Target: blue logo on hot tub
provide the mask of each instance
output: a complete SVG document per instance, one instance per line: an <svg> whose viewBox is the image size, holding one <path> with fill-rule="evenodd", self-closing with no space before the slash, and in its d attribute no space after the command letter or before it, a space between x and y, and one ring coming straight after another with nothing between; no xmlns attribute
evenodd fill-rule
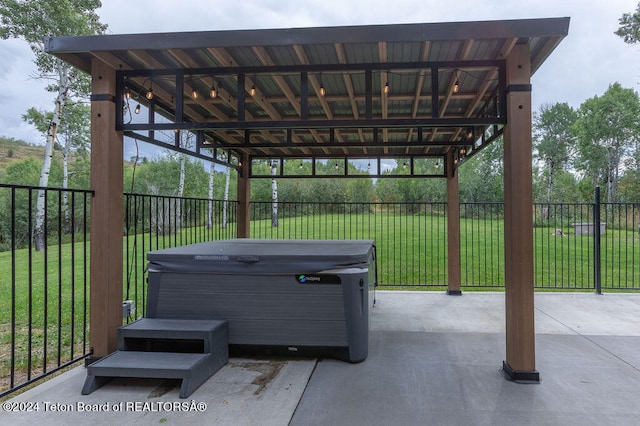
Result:
<svg viewBox="0 0 640 426"><path fill-rule="evenodd" d="M304 284L308 285L313 284L340 284L343 282L338 275L330 274L307 275L301 274L296 275L296 279L300 284Z"/></svg>

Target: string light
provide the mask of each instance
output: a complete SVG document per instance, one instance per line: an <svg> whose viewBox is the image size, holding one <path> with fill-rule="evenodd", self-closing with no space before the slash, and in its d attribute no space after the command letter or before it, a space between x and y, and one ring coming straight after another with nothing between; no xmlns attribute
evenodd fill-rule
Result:
<svg viewBox="0 0 640 426"><path fill-rule="evenodd" d="M192 95L193 99L198 99L199 95L199 94L196 89L195 86L193 86L192 91Z"/></svg>
<svg viewBox="0 0 640 426"><path fill-rule="evenodd" d="M467 139L472 139L474 135L474 133L473 128L468 128L467 133Z"/></svg>
<svg viewBox="0 0 640 426"><path fill-rule="evenodd" d="M324 97L326 93L325 89L323 85L322 78L322 73L320 73L320 86L319 91L320 95Z"/></svg>
<svg viewBox="0 0 640 426"><path fill-rule="evenodd" d="M140 112L141 107L140 104L137 104L137 105L134 111L136 113L134 114L139 114Z"/></svg>
<svg viewBox="0 0 640 426"><path fill-rule="evenodd" d="M210 92L210 97L212 98L216 98L218 93L216 92L218 92L214 83L211 87Z"/></svg>
<svg viewBox="0 0 640 426"><path fill-rule="evenodd" d="M154 97L153 89L152 85L152 81L150 84L150 87L146 94L146 98L149 100L152 100Z"/></svg>
<svg viewBox="0 0 640 426"><path fill-rule="evenodd" d="M371 170L371 164L370 161L367 165L367 170Z"/></svg>
<svg viewBox="0 0 640 426"><path fill-rule="evenodd" d="M439 161L436 162L434 167L437 169L441 166L440 165Z"/></svg>
<svg viewBox="0 0 640 426"><path fill-rule="evenodd" d="M403 168L406 169L407 167L407 163L405 162L403 162Z"/></svg>
<svg viewBox="0 0 640 426"><path fill-rule="evenodd" d="M453 87L453 93L458 93L460 88L459 82L460 81L456 80Z"/></svg>
<svg viewBox="0 0 640 426"><path fill-rule="evenodd" d="M388 94L390 89L388 81L387 81L384 86L383 91L384 94Z"/></svg>
<svg viewBox="0 0 640 426"><path fill-rule="evenodd" d="M253 77L253 81L252 86L249 92L250 96L255 96L256 92L255 82L256 80L256 76L254 73Z"/></svg>

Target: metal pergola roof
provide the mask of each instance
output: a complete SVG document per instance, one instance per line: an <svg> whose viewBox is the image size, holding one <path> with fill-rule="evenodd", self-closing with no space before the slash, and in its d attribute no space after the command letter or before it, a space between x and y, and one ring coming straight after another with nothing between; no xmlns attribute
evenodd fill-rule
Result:
<svg viewBox="0 0 640 426"><path fill-rule="evenodd" d="M349 177L348 162L355 158L379 162L386 157L405 162L406 176L421 175L447 177L447 294L461 295L461 268L458 176L454 169L500 135L504 136L504 227L506 355L502 369L511 381L540 382L535 363L533 256L531 101L531 76L568 33L569 18L556 18L481 22L153 34L48 38L45 50L92 74L91 182L94 193L91 204L91 258L101 260L91 264L91 344L94 358L106 356L117 348L117 329L122 323L122 292L123 166L122 162L123 134L182 151L182 135L195 135L196 146L191 154L219 162L226 157L226 164L237 169L236 233L239 239L251 237L250 182L255 164L275 163L281 177L297 177L288 161L313 160L313 172L318 161L335 161L337 170L330 177L338 177L340 159L344 160L344 175ZM146 106L148 114L134 114L139 104ZM434 166L446 159L446 168Z"/></svg>
<svg viewBox="0 0 640 426"><path fill-rule="evenodd" d="M260 159L324 159L383 158L407 159L413 171L416 159L432 157L440 161L450 149L461 162L500 135L506 120L504 101L507 93L505 59L516 44L529 44L533 74L568 32L569 18L285 29L222 31L47 38L45 45L47 51L87 72L91 72L91 60L98 59L116 69L118 90L115 101L122 114L115 125L127 135L153 143L180 149L178 131L193 131L197 143L193 155L216 159L238 157L243 152ZM157 135L176 129L175 139L171 144ZM132 114L138 104L145 105L150 113Z"/></svg>

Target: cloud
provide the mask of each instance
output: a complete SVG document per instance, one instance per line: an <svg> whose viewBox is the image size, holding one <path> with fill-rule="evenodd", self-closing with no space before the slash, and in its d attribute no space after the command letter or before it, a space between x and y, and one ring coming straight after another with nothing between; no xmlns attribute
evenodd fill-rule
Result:
<svg viewBox="0 0 640 426"><path fill-rule="evenodd" d="M625 87L637 89L640 78L640 46L629 46L613 34L623 13L634 11L638 0L585 1L581 0L539 0L531 3L518 0L459 0L455 2L440 0L396 0L392 2L373 2L369 0L326 0L321 2L308 0L248 0L227 2L206 0L183 0L178 6L174 0L108 0L98 11L102 21L109 24L109 32L114 34L135 33L276 28L323 26L466 21L554 17L571 16L569 35L550 56L533 78L533 109L547 102L566 102L575 107L590 97L604 93L609 85L617 80ZM0 40L0 55L4 60L0 62L0 82L3 87L0 121L2 135L35 141L42 138L22 123L20 115L33 105L44 110L51 107L52 95L44 90L45 84L27 77L34 74L33 55L26 44L18 40Z"/></svg>
<svg viewBox="0 0 640 426"><path fill-rule="evenodd" d="M0 57L8 59L0 62L0 85L3 89L0 95L1 108L0 109L0 135L17 139L22 139L30 143L42 143L44 138L35 128L23 122L21 117L29 108L46 109L52 107L51 96L45 89L47 83L33 78L37 69L33 61L33 54L25 42L15 39L0 41Z"/></svg>

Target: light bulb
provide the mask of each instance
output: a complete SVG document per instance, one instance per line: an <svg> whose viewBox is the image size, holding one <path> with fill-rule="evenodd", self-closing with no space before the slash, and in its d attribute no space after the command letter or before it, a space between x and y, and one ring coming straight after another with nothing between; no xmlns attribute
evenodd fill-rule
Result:
<svg viewBox="0 0 640 426"><path fill-rule="evenodd" d="M256 90L255 85L253 85L250 90L249 93L251 97L255 96L256 92Z"/></svg>
<svg viewBox="0 0 640 426"><path fill-rule="evenodd" d="M141 108L139 103L136 107L134 112L136 113L134 114L139 114L140 112L140 110Z"/></svg>
<svg viewBox="0 0 640 426"><path fill-rule="evenodd" d="M152 100L154 97L153 89L150 87L149 91L146 93L146 97L148 100Z"/></svg>
<svg viewBox="0 0 640 426"><path fill-rule="evenodd" d="M459 82L457 79L456 82L454 84L453 89L453 93L458 93L459 91Z"/></svg>
<svg viewBox="0 0 640 426"><path fill-rule="evenodd" d="M199 94L198 93L196 89L194 88L193 87L192 94L193 99L198 99Z"/></svg>
<svg viewBox="0 0 640 426"><path fill-rule="evenodd" d="M217 96L217 91L215 86L212 86L210 92L210 97L212 98L216 98Z"/></svg>
<svg viewBox="0 0 640 426"><path fill-rule="evenodd" d="M383 89L384 94L388 94L388 93L390 89L389 84L390 83L386 82Z"/></svg>
<svg viewBox="0 0 640 426"><path fill-rule="evenodd" d="M324 87L325 86L321 85L319 91L321 96L325 96L326 92Z"/></svg>

